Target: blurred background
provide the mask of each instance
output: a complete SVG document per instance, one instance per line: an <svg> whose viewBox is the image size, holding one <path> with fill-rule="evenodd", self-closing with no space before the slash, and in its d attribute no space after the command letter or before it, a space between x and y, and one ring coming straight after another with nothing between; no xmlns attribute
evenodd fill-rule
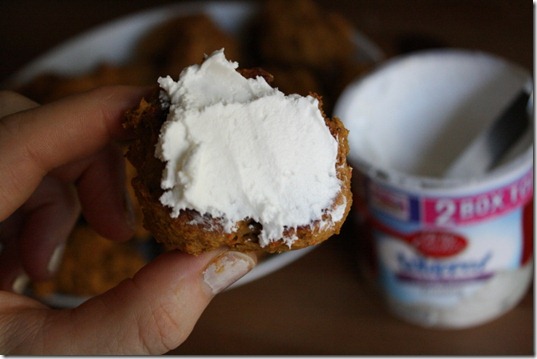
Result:
<svg viewBox="0 0 537 359"><path fill-rule="evenodd" d="M518 306L502 317L484 325L462 330L431 330L402 322L389 314L376 293L366 282L358 269L356 247L362 237L355 231L351 217L345 225L342 233L291 264L259 280L224 293L215 298L184 345L171 353L176 354L306 354L401 355L534 355L534 323L533 286ZM534 10L532 2L527 0L314 0L326 13L334 11L341 14L381 49L386 58L426 48L449 47L486 51L517 63L533 72L534 61ZM146 0L68 1L4 0L0 6L0 84L32 60L72 37L117 18L160 6L184 1Z"/></svg>
<svg viewBox="0 0 537 359"><path fill-rule="evenodd" d="M389 55L420 47L444 45L488 51L510 59L529 69L533 68L533 3L528 0L446 0L440 1L420 0L316 0L323 8L342 12L355 26L366 34ZM0 38L0 80L4 79L33 58L70 37L120 16L165 4L179 2L162 0L119 0L95 1L73 0L69 1L51 0L46 1L30 0L4 0L1 5Z"/></svg>

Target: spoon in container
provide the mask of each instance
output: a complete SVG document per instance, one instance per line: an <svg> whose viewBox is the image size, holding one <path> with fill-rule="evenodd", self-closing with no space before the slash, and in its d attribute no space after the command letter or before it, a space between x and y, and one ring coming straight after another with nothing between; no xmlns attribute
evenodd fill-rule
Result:
<svg viewBox="0 0 537 359"><path fill-rule="evenodd" d="M528 132L533 114L533 90L522 89L506 109L502 112L500 116L496 119L470 143L461 155L452 163L444 174L444 178L473 178L481 176L496 167L503 159L510 149L514 147L520 139L524 139L524 134Z"/></svg>

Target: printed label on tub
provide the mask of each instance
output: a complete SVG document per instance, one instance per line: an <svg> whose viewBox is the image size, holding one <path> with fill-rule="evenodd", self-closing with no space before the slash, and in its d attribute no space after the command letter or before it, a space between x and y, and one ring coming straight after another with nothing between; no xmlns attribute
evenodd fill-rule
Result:
<svg viewBox="0 0 537 359"><path fill-rule="evenodd" d="M370 209L370 220L377 257L377 273L380 282L390 296L404 303L421 303L440 307L455 305L503 270L517 270L532 257L533 225L533 168L518 179L489 191L462 196L430 197L406 193L372 181L365 181Z"/></svg>

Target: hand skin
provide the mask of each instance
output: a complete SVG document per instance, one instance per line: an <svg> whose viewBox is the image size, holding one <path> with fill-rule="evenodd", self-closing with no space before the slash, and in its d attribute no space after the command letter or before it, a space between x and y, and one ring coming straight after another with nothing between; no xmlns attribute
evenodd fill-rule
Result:
<svg viewBox="0 0 537 359"><path fill-rule="evenodd" d="M49 264L57 248L61 248L81 212L98 233L112 240L123 241L133 236L134 224L125 189L124 161L116 141L129 139L129 133L120 126L124 112L135 105L146 92L146 88L111 86L76 95L42 106L14 92L0 92L0 225L0 354L161 354L179 346L189 335L199 317L212 298L255 266L256 256L221 249L195 257L179 252L167 252L144 267L132 279L127 279L111 290L93 298L74 309L52 309L13 290L18 278L26 276L36 280L51 278L55 271ZM208 269L218 267L218 271Z"/></svg>

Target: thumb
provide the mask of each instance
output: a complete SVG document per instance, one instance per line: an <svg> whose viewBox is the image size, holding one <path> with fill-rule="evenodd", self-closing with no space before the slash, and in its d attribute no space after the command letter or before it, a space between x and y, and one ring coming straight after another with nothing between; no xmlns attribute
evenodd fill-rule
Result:
<svg viewBox="0 0 537 359"><path fill-rule="evenodd" d="M178 346L188 337L201 314L215 294L219 293L240 278L254 267L256 262L254 255L238 252L220 250L203 254L197 257L178 252L165 253L139 271L133 278L124 281L110 291L89 300L77 308L49 313L41 331L41 347L45 354L162 354ZM36 337L31 340L36 344Z"/></svg>

